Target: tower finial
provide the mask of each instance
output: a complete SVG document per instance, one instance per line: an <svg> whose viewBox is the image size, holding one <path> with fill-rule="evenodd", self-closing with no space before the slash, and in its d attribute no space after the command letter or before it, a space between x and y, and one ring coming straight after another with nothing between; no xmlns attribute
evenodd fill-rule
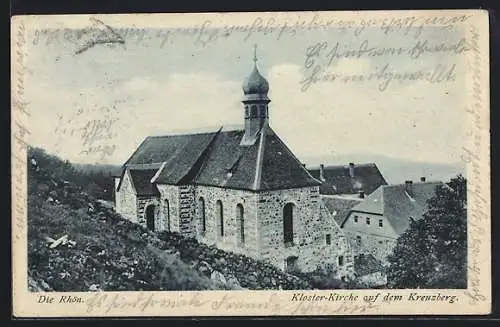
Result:
<svg viewBox="0 0 500 327"><path fill-rule="evenodd" d="M257 44L254 44L254 56L253 60L256 65L257 59Z"/></svg>

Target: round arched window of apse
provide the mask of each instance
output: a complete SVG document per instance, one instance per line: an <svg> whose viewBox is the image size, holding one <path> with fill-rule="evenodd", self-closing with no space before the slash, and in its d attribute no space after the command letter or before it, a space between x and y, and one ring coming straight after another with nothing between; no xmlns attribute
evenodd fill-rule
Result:
<svg viewBox="0 0 500 327"><path fill-rule="evenodd" d="M250 110L248 105L245 105L245 117L249 117L250 113Z"/></svg>

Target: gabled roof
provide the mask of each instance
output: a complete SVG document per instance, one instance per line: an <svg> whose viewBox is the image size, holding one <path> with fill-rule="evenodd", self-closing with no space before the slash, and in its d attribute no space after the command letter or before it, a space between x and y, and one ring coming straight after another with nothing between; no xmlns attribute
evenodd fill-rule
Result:
<svg viewBox="0 0 500 327"><path fill-rule="evenodd" d="M320 194L355 194L362 190L366 194L370 194L380 186L383 185L388 185L377 166L373 163L369 163L367 164L355 164L353 168L353 177L350 176L349 165L334 165L324 166L323 172L324 171L322 183L320 190ZM320 168L310 168L309 171L314 178L320 179Z"/></svg>
<svg viewBox="0 0 500 327"><path fill-rule="evenodd" d="M364 201L360 203L351 210L355 211L364 212L382 215L384 214L384 199L383 194L386 186L381 186L368 196L366 197Z"/></svg>
<svg viewBox="0 0 500 327"><path fill-rule="evenodd" d="M412 184L410 193L407 192L405 184L389 185L381 186L374 192L367 197L359 204L352 208L351 212L362 212L383 215L391 225L397 234L401 234L409 227L410 217L415 220L421 219L427 208L427 200L434 196L436 187L445 183L440 182L419 182Z"/></svg>
<svg viewBox="0 0 500 327"><path fill-rule="evenodd" d="M333 195L321 195L321 199L330 213L334 218L337 223L340 226L347 217L352 208L365 199L357 198L350 198Z"/></svg>
<svg viewBox="0 0 500 327"><path fill-rule="evenodd" d="M133 165L156 164L166 162L165 166L157 180L158 183L173 184L177 183L188 173L210 143L217 133L201 133L197 134L156 136L147 137L127 162L127 166Z"/></svg>
<svg viewBox="0 0 500 327"><path fill-rule="evenodd" d="M265 123L254 145L246 146L240 145L244 130L220 131L209 133L188 134L153 137L148 137L139 147L125 164L124 167L138 167L142 165L150 167L156 165L162 168L156 179L157 184L191 184L250 190L256 191L314 186L320 186L320 182L314 178L309 173L270 127Z"/></svg>
<svg viewBox="0 0 500 327"><path fill-rule="evenodd" d="M134 187L138 196L156 196L160 195L160 194L155 184L150 183L152 177L155 175L156 171L155 169L130 169L130 174Z"/></svg>

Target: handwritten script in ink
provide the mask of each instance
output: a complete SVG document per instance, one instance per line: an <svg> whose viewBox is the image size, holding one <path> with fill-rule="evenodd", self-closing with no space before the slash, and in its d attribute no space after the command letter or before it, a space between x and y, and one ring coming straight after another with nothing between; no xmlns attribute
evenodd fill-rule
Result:
<svg viewBox="0 0 500 327"><path fill-rule="evenodd" d="M425 81L431 84L451 82L456 81L456 64L450 64L445 61L423 68L408 65L403 68L396 69L390 62L397 57L406 57L414 61L420 60L424 57L439 54L462 55L471 50L469 42L463 37L458 40L435 43L426 39L417 39L409 46L380 46L376 42L366 39L347 45L337 41L332 43L327 41L315 43L306 48L305 54L304 65L306 76L301 82L303 91L307 91L311 86L320 82L354 83L371 82L376 82L379 90L383 92L392 84L396 82L413 81ZM340 59L366 59L376 58L383 59L382 64L366 72L336 72L334 66Z"/></svg>
<svg viewBox="0 0 500 327"><path fill-rule="evenodd" d="M26 122L30 116L25 99L25 54L24 50L26 42L26 27L21 21L17 28L15 48L16 59L14 63L14 73L15 79L13 83L14 92L13 97L13 124L12 175L13 200L14 206L13 211L15 218L14 223L16 232L15 239L21 239L22 233L26 224L26 207L25 203L26 199L26 189L25 189L27 177L26 173L27 163L28 136L30 135L30 131Z"/></svg>
<svg viewBox="0 0 500 327"><path fill-rule="evenodd" d="M464 159L471 167L471 173L468 182L469 198L468 211L469 240L468 245L471 255L468 256L468 278L469 286L465 294L469 299L469 303L474 305L486 300L486 296L481 292L481 248L484 237L487 233L483 226L488 223L489 215L488 200L483 196L485 188L489 188L489 184L486 176L482 173L481 164L484 159L482 156L482 146L485 140L483 135L485 130L488 130L488 126L483 124L483 105L481 94L482 85L481 80L483 73L481 69L481 50L478 43L479 37L479 32L473 25L470 30L471 38L471 45L473 50L472 71L472 94L473 104L466 110L473 124L471 135L472 143L471 148L464 148Z"/></svg>
<svg viewBox="0 0 500 327"><path fill-rule="evenodd" d="M79 137L81 149L80 154L85 155L97 154L102 159L111 156L115 151L117 147L115 143L117 134L114 127L119 118L119 110L116 104L110 107L102 107L80 108L71 115L64 116L61 114L58 115L58 122L54 132L59 137L56 146L66 137L72 137L77 136ZM89 119L86 117L100 117Z"/></svg>
<svg viewBox="0 0 500 327"><path fill-rule="evenodd" d="M87 40L90 34L92 40L99 40L97 43L136 44L148 47L155 46L162 48L168 45L173 45L177 37L190 37L194 44L204 47L210 45L216 45L218 41L231 37L236 38L243 42L252 41L254 37L263 35L271 37L278 41L288 37L292 38L306 33L315 31L328 32L332 29L338 29L347 36L360 37L370 29L376 29L384 35L390 36L397 33L413 38L418 38L425 27L430 25L439 26L445 29L468 21L471 15L425 17L419 16L412 16L401 18L359 19L337 19L321 13L316 13L309 17L290 18L279 21L273 17L257 17L252 20L238 24L216 25L212 19L207 19L200 23L187 28L165 28L149 29L137 27L114 27L95 18L91 19L91 27L86 29L58 28L42 28L36 30L32 42L35 46L42 43L47 44L66 42L81 46L83 40Z"/></svg>

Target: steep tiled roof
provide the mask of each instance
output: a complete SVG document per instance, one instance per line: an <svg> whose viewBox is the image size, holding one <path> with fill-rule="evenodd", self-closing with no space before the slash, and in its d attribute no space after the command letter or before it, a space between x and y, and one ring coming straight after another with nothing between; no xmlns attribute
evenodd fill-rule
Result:
<svg viewBox="0 0 500 327"><path fill-rule="evenodd" d="M271 128L267 128L262 161L260 189L280 189L320 185L320 182L316 179L314 179L278 136L274 132Z"/></svg>
<svg viewBox="0 0 500 327"><path fill-rule="evenodd" d="M378 168L373 162L368 164L356 164L353 168L353 177L350 176L349 165L324 166L324 179L320 189L320 194L354 194L362 190L367 194L371 193L381 185L388 185ZM309 171L313 177L320 180L320 168L310 168Z"/></svg>
<svg viewBox="0 0 500 327"><path fill-rule="evenodd" d="M333 195L333 196L326 195L322 195L321 199L330 213L334 218L338 225L342 224L353 207L359 204L364 199L356 198L350 198L338 196Z"/></svg>
<svg viewBox="0 0 500 327"><path fill-rule="evenodd" d="M155 137L148 137L139 147L126 163L126 167L146 165L155 165L162 166L155 182L161 184L193 184L251 190L266 190L292 188L311 186L319 186L320 182L311 176L308 172L269 126L265 124L254 144L249 146L241 146L240 141L244 134L243 130L224 131L220 130L212 133L189 134Z"/></svg>
<svg viewBox="0 0 500 327"><path fill-rule="evenodd" d="M206 155L198 173L194 178L192 182L196 184L217 186L242 189L250 188L254 180L256 169L258 146L258 141L254 146L242 147L239 145L244 132L240 130L235 131L221 132L219 136L214 141L213 145Z"/></svg>
<svg viewBox="0 0 500 327"><path fill-rule="evenodd" d="M130 169L130 175L132 179L132 182L138 195L145 196L156 196L160 194L155 184L150 183L152 177L154 176L157 170L155 169Z"/></svg>
<svg viewBox="0 0 500 327"><path fill-rule="evenodd" d="M374 192L367 197L359 204L351 209L352 211L365 212L383 215L389 222L394 229L396 233L400 234L406 230L409 226L409 217L417 220L422 218L427 206L427 200L431 198L435 193L436 186L445 185L441 182L419 182L412 184L410 193L407 192L405 184L389 185L381 186Z"/></svg>
<svg viewBox="0 0 500 327"><path fill-rule="evenodd" d="M147 137L127 162L127 166L132 165L161 163L166 162L165 166L157 181L158 183L175 184L179 182L191 169L213 139L217 133L198 133L200 134L176 135Z"/></svg>

